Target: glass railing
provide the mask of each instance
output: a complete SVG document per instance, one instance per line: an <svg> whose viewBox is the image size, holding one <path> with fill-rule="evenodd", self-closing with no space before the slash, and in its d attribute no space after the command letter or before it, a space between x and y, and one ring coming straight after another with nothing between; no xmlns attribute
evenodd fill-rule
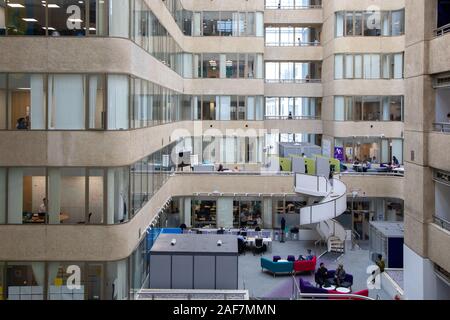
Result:
<svg viewBox="0 0 450 320"><path fill-rule="evenodd" d="M299 10L314 9L318 9L322 8L322 1L320 0L315 0L309 1L299 0L293 1L295 0L266 0L265 3L265 9L270 10Z"/></svg>
<svg viewBox="0 0 450 320"><path fill-rule="evenodd" d="M315 83L320 83L323 81L320 79L265 79L265 82L268 83L275 83L292 84L296 84Z"/></svg>
<svg viewBox="0 0 450 320"><path fill-rule="evenodd" d="M319 116L303 116L289 115L287 116L265 116L265 120L320 120L321 117Z"/></svg>
<svg viewBox="0 0 450 320"><path fill-rule="evenodd" d="M444 218L436 216L433 216L434 223L444 229L448 231L450 231L450 221L449 221Z"/></svg>

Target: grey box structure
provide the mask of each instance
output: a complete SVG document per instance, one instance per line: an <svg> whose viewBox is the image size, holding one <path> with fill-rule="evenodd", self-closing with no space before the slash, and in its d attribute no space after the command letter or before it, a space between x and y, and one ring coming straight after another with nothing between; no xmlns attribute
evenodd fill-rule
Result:
<svg viewBox="0 0 450 320"><path fill-rule="evenodd" d="M238 253L237 236L233 235L210 235L188 234L161 234L151 249L150 258L150 288L155 289L201 289L234 290L238 289ZM218 247L217 242L222 240L222 245ZM176 241L176 245L171 245L173 239Z"/></svg>
<svg viewBox="0 0 450 320"><path fill-rule="evenodd" d="M295 156L300 156L304 153L306 157L311 158L315 155L321 155L322 153L322 148L319 146L309 143L279 143L279 153L280 157L287 158L294 155Z"/></svg>
<svg viewBox="0 0 450 320"><path fill-rule="evenodd" d="M370 240L370 246L369 250L372 261L376 261L378 254L383 256L387 268L403 268L403 256L404 234L404 223L399 222L371 221L369 234Z"/></svg>

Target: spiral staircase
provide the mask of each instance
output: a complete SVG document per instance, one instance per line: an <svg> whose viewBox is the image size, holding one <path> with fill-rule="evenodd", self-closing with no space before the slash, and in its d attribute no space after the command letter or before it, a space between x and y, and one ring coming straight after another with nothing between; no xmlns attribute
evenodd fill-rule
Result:
<svg viewBox="0 0 450 320"><path fill-rule="evenodd" d="M308 197L308 205L300 209L300 225L316 225L316 230L322 239L327 245L328 252L345 253L345 241L347 237L346 229L335 219L347 210L347 187L342 181L334 178L330 180L321 176L315 176L297 173L295 175L295 192Z"/></svg>

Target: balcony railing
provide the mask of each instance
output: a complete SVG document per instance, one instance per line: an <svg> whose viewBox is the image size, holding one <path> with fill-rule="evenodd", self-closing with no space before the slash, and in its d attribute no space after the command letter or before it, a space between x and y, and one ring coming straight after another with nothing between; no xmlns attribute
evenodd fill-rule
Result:
<svg viewBox="0 0 450 320"><path fill-rule="evenodd" d="M265 116L265 120L320 120L320 116Z"/></svg>
<svg viewBox="0 0 450 320"><path fill-rule="evenodd" d="M296 84L315 83L321 83L321 79L265 79L265 82L268 83L275 83L292 84Z"/></svg>
<svg viewBox="0 0 450 320"><path fill-rule="evenodd" d="M434 217L434 223L444 229L448 231L450 231L450 221L447 220L441 217L435 216Z"/></svg>
<svg viewBox="0 0 450 320"><path fill-rule="evenodd" d="M450 135L450 122L447 123L443 122L439 122L437 123L433 123L434 131L444 133L449 133Z"/></svg>
<svg viewBox="0 0 450 320"><path fill-rule="evenodd" d="M443 26L439 28L438 28L435 30L434 31L435 36L437 37L442 36L448 33L450 33L450 24L448 24Z"/></svg>
<svg viewBox="0 0 450 320"><path fill-rule="evenodd" d="M321 44L317 39L316 41L306 42L308 41L292 42L267 42L265 43L266 47L299 47L316 46L320 46Z"/></svg>
<svg viewBox="0 0 450 320"><path fill-rule="evenodd" d="M280 4L282 5L267 5L266 4L265 9L270 10L298 10L317 9L321 9L322 7L322 5L285 5Z"/></svg>

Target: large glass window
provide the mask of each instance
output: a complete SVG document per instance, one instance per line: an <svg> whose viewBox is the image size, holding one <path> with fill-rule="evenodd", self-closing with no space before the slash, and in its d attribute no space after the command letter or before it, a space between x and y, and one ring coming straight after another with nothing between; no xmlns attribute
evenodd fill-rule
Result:
<svg viewBox="0 0 450 320"><path fill-rule="evenodd" d="M19 130L45 129L45 102L44 75L16 74L9 74L9 91L8 95L9 113L9 128Z"/></svg>
<svg viewBox="0 0 450 320"><path fill-rule="evenodd" d="M41 262L8 262L6 266L5 299L10 300L44 300L45 274L45 264ZM0 265L0 270L2 269Z"/></svg>
<svg viewBox="0 0 450 320"><path fill-rule="evenodd" d="M207 11L203 12L203 36L219 36L220 32L219 28L221 24L220 19L220 12L210 12Z"/></svg>
<svg viewBox="0 0 450 320"><path fill-rule="evenodd" d="M41 2L37 1L19 0L15 0L14 3L8 3L6 10L7 14L6 21L7 31L8 35L46 35L46 21L45 13L46 7Z"/></svg>
<svg viewBox="0 0 450 320"><path fill-rule="evenodd" d="M48 75L48 129L77 130L85 129L85 97L86 93L85 84L85 76L81 75L55 75Z"/></svg>
<svg viewBox="0 0 450 320"><path fill-rule="evenodd" d="M5 0L0 0L0 36L2 36L6 34L6 4ZM1 282L0 284L1 286ZM1 295L1 291L0 293Z"/></svg>
<svg viewBox="0 0 450 320"><path fill-rule="evenodd" d="M192 201L192 221L194 227L202 227L209 226L216 227L217 200L208 200L196 199Z"/></svg>
<svg viewBox="0 0 450 320"><path fill-rule="evenodd" d="M48 21L49 35L56 36L82 36L86 34L86 9L84 1L70 0L52 0L52 3L48 5Z"/></svg>

